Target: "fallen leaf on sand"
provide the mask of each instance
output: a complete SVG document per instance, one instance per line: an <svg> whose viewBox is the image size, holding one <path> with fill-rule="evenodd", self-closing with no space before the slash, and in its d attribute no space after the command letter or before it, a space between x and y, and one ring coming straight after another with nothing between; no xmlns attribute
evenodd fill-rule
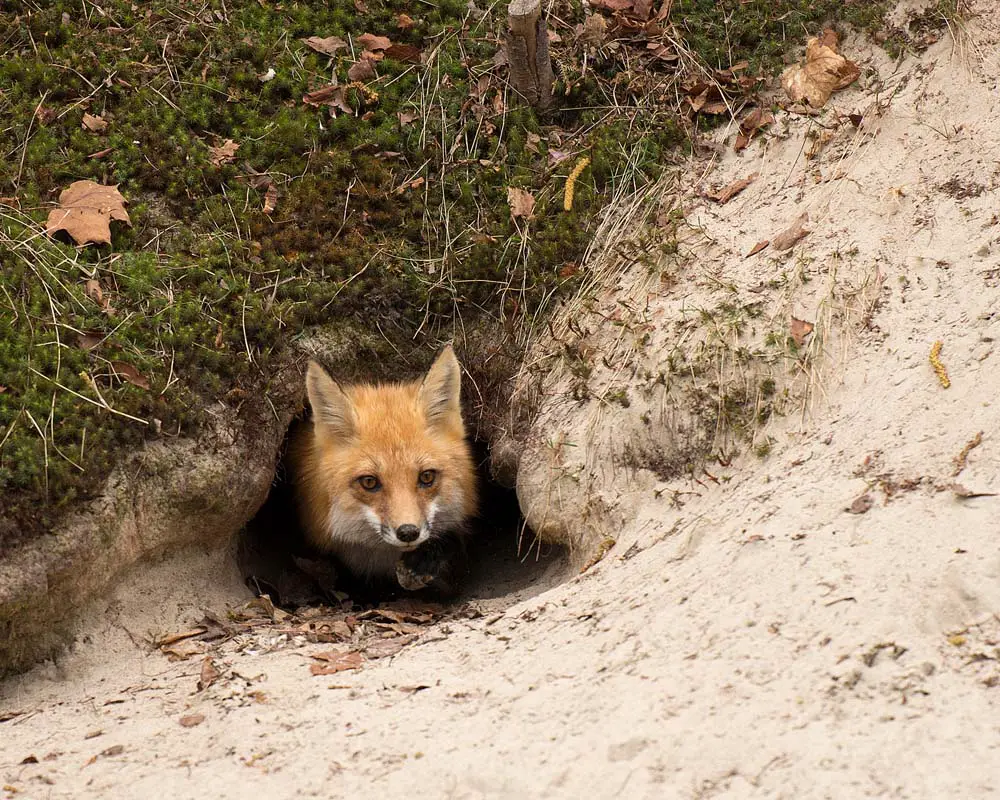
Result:
<svg viewBox="0 0 1000 800"><path fill-rule="evenodd" d="M368 50L386 50L392 46L391 40L387 37L374 35L369 33L365 33L357 38L357 42L364 48Z"/></svg>
<svg viewBox="0 0 1000 800"><path fill-rule="evenodd" d="M217 167L233 161L237 152L241 148L239 144L230 139L226 139L222 144L209 147L210 157L210 163Z"/></svg>
<svg viewBox="0 0 1000 800"><path fill-rule="evenodd" d="M345 652L332 651L312 655L313 658L326 662L311 665L311 674L315 676L335 674L341 671L359 669L363 664L364 660L360 652L354 651Z"/></svg>
<svg viewBox="0 0 1000 800"><path fill-rule="evenodd" d="M814 330L814 324L794 317L792 316L790 326L790 334L792 338L799 347L803 346L805 338Z"/></svg>
<svg viewBox="0 0 1000 800"><path fill-rule="evenodd" d="M84 129L94 133L102 133L108 128L108 122L99 116L92 115L85 112L82 119L82 126Z"/></svg>
<svg viewBox="0 0 1000 800"><path fill-rule="evenodd" d="M782 85L790 99L794 102L804 101L813 108L821 108L829 99L833 91L845 88L856 80L861 75L858 65L837 53L835 47L824 43L814 36L807 41L805 64L789 67L782 76Z"/></svg>
<svg viewBox="0 0 1000 800"><path fill-rule="evenodd" d="M756 179L758 173L754 173L746 177L735 180L718 191L705 193L707 197L723 205L740 193Z"/></svg>
<svg viewBox="0 0 1000 800"><path fill-rule="evenodd" d="M750 257L762 251L770 245L770 240L761 240L755 244L753 248L747 253L746 257Z"/></svg>
<svg viewBox="0 0 1000 800"><path fill-rule="evenodd" d="M418 637L415 633L388 639L378 640L366 646L364 652L367 657L374 659L389 657L395 655L405 647L415 641Z"/></svg>
<svg viewBox="0 0 1000 800"><path fill-rule="evenodd" d="M347 42L340 37L336 36L331 36L323 38L315 36L302 39L303 43L313 50L324 55L334 56L339 50L347 48Z"/></svg>
<svg viewBox="0 0 1000 800"><path fill-rule="evenodd" d="M188 638L199 636L208 630L204 627L198 627L193 629L172 634L168 634L155 641L155 645L160 648L171 645Z"/></svg>
<svg viewBox="0 0 1000 800"><path fill-rule="evenodd" d="M376 74L373 61L368 58L362 57L349 68L348 73L348 78L352 81L366 82L374 78Z"/></svg>
<svg viewBox="0 0 1000 800"><path fill-rule="evenodd" d="M954 482L947 485L955 495L957 497L961 499L965 499L988 496L996 496L997 493L991 492L979 492L971 490L959 483Z"/></svg>
<svg viewBox="0 0 1000 800"><path fill-rule="evenodd" d="M133 366L127 362L117 361L109 362L115 373L126 381L148 391L151 387L149 380L144 376Z"/></svg>
<svg viewBox="0 0 1000 800"><path fill-rule="evenodd" d="M181 716L178 723L183 727L190 728L199 725L205 720L205 716L200 713Z"/></svg>
<svg viewBox="0 0 1000 800"><path fill-rule="evenodd" d="M59 208L50 210L46 224L46 232L50 236L59 231L66 231L76 243L81 245L89 243L106 244L111 242L110 221L115 220L131 225L130 219L124 207L125 199L118 191L117 185L113 186L101 185L89 180L81 180L73 183L59 194Z"/></svg>
<svg viewBox="0 0 1000 800"><path fill-rule="evenodd" d="M197 684L198 691L203 691L209 687L220 677L221 673L216 667L211 657L207 655L202 663L199 680Z"/></svg>
<svg viewBox="0 0 1000 800"><path fill-rule="evenodd" d="M125 751L125 747L123 745L119 744L110 747L101 752L100 755L106 757L111 757L121 755Z"/></svg>
<svg viewBox="0 0 1000 800"><path fill-rule="evenodd" d="M734 143L734 150L738 152L746 148L755 134L763 127L772 123L774 118L771 112L761 108L755 108L743 118L740 124L739 132Z"/></svg>
<svg viewBox="0 0 1000 800"><path fill-rule="evenodd" d="M528 192L522 189L510 186L507 190L507 198L511 213L512 219L523 218L529 219L532 217L535 200L533 196Z"/></svg>
<svg viewBox="0 0 1000 800"><path fill-rule="evenodd" d="M849 507L845 510L849 513L858 515L863 514L870 510L874 504L874 499L867 493L855 499Z"/></svg>
<svg viewBox="0 0 1000 800"><path fill-rule="evenodd" d="M805 228L805 224L809 219L808 213L804 212L786 229L772 239L771 244L774 249L780 251L784 251L789 249L798 241L810 232Z"/></svg>

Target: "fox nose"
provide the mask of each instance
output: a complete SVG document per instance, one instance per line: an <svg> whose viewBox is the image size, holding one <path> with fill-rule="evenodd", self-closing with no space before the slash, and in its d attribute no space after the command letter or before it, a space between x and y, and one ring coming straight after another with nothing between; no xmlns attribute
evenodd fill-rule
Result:
<svg viewBox="0 0 1000 800"><path fill-rule="evenodd" d="M420 534L420 530L417 526L410 524L398 526L395 532L396 537L402 542L409 543L417 540Z"/></svg>

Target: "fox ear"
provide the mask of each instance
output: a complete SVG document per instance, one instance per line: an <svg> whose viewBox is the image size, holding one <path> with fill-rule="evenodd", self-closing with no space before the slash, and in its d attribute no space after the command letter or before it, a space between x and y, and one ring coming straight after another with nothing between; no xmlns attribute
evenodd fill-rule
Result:
<svg viewBox="0 0 1000 800"><path fill-rule="evenodd" d="M310 360L306 380L306 389L313 415L314 424L318 430L325 431L339 437L349 437L354 433L355 419L352 403L342 389L326 372L319 364Z"/></svg>
<svg viewBox="0 0 1000 800"><path fill-rule="evenodd" d="M461 368L450 343L438 356L425 376L421 384L418 395L429 423L443 423L461 426Z"/></svg>

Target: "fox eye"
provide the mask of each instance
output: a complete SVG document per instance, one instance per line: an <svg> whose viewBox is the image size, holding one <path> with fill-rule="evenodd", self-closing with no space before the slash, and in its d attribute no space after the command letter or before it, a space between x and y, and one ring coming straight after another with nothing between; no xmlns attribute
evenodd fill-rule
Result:
<svg viewBox="0 0 1000 800"><path fill-rule="evenodd" d="M418 482L421 487L426 488L430 487L435 483L437 476L437 471L432 469L421 471L418 476Z"/></svg>
<svg viewBox="0 0 1000 800"><path fill-rule="evenodd" d="M371 475L364 475L357 478L357 483L365 490L369 492L377 491L381 487L381 483L377 476Z"/></svg>

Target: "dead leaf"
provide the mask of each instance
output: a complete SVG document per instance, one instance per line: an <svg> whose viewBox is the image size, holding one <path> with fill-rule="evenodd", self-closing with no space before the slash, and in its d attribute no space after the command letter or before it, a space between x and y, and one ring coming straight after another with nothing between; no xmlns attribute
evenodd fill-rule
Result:
<svg viewBox="0 0 1000 800"><path fill-rule="evenodd" d="M14 208L19 210L21 206L18 197L0 197L0 205L4 205L9 207Z"/></svg>
<svg viewBox="0 0 1000 800"><path fill-rule="evenodd" d="M420 117L419 111L400 111L396 114L402 127L411 124Z"/></svg>
<svg viewBox="0 0 1000 800"><path fill-rule="evenodd" d="M180 717L179 723L182 727L191 728L201 724L205 719L205 714L197 713Z"/></svg>
<svg viewBox="0 0 1000 800"><path fill-rule="evenodd" d="M954 482L947 485L947 486L958 498L963 499L988 496L996 496L998 493L990 492L979 492L971 490L959 483Z"/></svg>
<svg viewBox="0 0 1000 800"><path fill-rule="evenodd" d="M95 348L103 342L105 337L103 333L95 331L81 331L77 336L77 345L80 349L87 350L91 350Z"/></svg>
<svg viewBox="0 0 1000 800"><path fill-rule="evenodd" d="M85 112L82 119L82 126L84 129L94 133L102 133L108 128L108 122L99 116L95 116Z"/></svg>
<svg viewBox="0 0 1000 800"><path fill-rule="evenodd" d="M113 148L106 148L92 153L87 156L88 159L99 159L109 154L113 151Z"/></svg>
<svg viewBox="0 0 1000 800"><path fill-rule="evenodd" d="M266 190L263 208L263 213L270 215L276 210L279 195L278 194L278 190L275 184L271 183Z"/></svg>
<svg viewBox="0 0 1000 800"><path fill-rule="evenodd" d="M168 634L153 642L157 647L162 648L193 637L199 636L207 631L207 627L198 627L193 629L173 634Z"/></svg>
<svg viewBox="0 0 1000 800"><path fill-rule="evenodd" d="M365 33L357 38L357 42L364 48L368 50L386 50L392 46L391 40L387 37L374 35L369 33Z"/></svg>
<svg viewBox="0 0 1000 800"><path fill-rule="evenodd" d="M363 15L368 13L368 8L366 3L362 0L354 0L354 7L358 14Z"/></svg>
<svg viewBox="0 0 1000 800"><path fill-rule="evenodd" d="M107 306L99 280L93 279L88 279L84 285L84 290L87 297L91 299L103 309Z"/></svg>
<svg viewBox="0 0 1000 800"><path fill-rule="evenodd" d="M397 17L397 27L402 30L407 30L413 27L414 21L412 17L404 13L399 13Z"/></svg>
<svg viewBox="0 0 1000 800"><path fill-rule="evenodd" d="M56 112L51 108L40 105L36 108L34 117L40 125L45 126L52 122L56 117Z"/></svg>
<svg viewBox="0 0 1000 800"><path fill-rule="evenodd" d="M89 180L81 180L73 183L59 194L59 208L50 211L46 223L46 232L50 236L59 231L66 231L78 245L90 243L107 244L111 242L110 222L114 220L132 225L125 207L125 199L118 191L117 185L113 186L101 185Z"/></svg>
<svg viewBox="0 0 1000 800"><path fill-rule="evenodd" d="M355 112L346 101L345 96L345 87L337 85L331 85L321 89L308 93L303 96L303 102L309 105L317 107L324 105L328 106L331 110L338 109L348 114L353 116Z"/></svg>
<svg viewBox="0 0 1000 800"><path fill-rule="evenodd" d="M514 187L508 187L507 192L507 198L511 213L512 219L523 218L531 220L535 201L534 197L528 192L522 189Z"/></svg>
<svg viewBox="0 0 1000 800"><path fill-rule="evenodd" d="M801 347L804 343L805 338L814 330L814 324L791 316L790 330L790 334L797 346Z"/></svg>
<svg viewBox="0 0 1000 800"><path fill-rule="evenodd" d="M209 147L210 157L210 163L215 166L220 166L233 161L240 145L230 139L226 139L222 144Z"/></svg>
<svg viewBox="0 0 1000 800"><path fill-rule="evenodd" d="M413 45L401 44L393 44L385 50L385 57L403 62L417 64L421 63L421 50Z"/></svg>
<svg viewBox="0 0 1000 800"><path fill-rule="evenodd" d="M782 76L782 85L790 99L794 102L804 101L813 108L821 108L827 102L834 91L845 88L856 80L861 74L858 65L837 53L835 47L825 44L815 37L810 37L807 42L805 64L789 67Z"/></svg>
<svg viewBox="0 0 1000 800"><path fill-rule="evenodd" d="M125 747L120 744L109 747L100 753L100 755L106 757L111 757L121 755L125 751Z"/></svg>
<svg viewBox="0 0 1000 800"><path fill-rule="evenodd" d="M759 173L754 173L744 178L735 180L720 190L713 192L707 192L705 196L721 204L727 203L734 197L740 193L756 179Z"/></svg>
<svg viewBox="0 0 1000 800"><path fill-rule="evenodd" d="M394 656L405 647L417 640L418 636L415 633L388 639L378 640L366 646L364 652L367 657L372 659L376 659Z"/></svg>
<svg viewBox="0 0 1000 800"><path fill-rule="evenodd" d="M326 653L314 654L313 657L326 663L312 664L310 670L313 676L335 674L341 671L360 669L364 663L364 659L360 652L354 651L345 652L331 651Z"/></svg>
<svg viewBox="0 0 1000 800"><path fill-rule="evenodd" d="M567 279L574 276L579 270L578 264L571 262L567 262L558 270L558 276L561 278Z"/></svg>
<svg viewBox="0 0 1000 800"><path fill-rule="evenodd" d="M734 150L738 152L746 148L753 137L761 128L772 123L774 118L771 112L761 108L756 108L745 116L741 122L738 135L734 144Z"/></svg>
<svg viewBox="0 0 1000 800"><path fill-rule="evenodd" d="M870 494L866 493L855 499L849 507L845 510L849 513L858 515L863 514L870 510L875 503Z"/></svg>
<svg viewBox="0 0 1000 800"><path fill-rule="evenodd" d="M341 49L347 49L347 42L339 36L331 36L323 38L315 36L301 39L301 41L314 51L324 55L333 56Z"/></svg>
<svg viewBox="0 0 1000 800"><path fill-rule="evenodd" d="M809 219L808 213L804 212L786 229L772 239L771 244L774 249L780 251L784 251L789 249L798 241L809 233L805 228L805 224Z"/></svg>
<svg viewBox="0 0 1000 800"><path fill-rule="evenodd" d="M767 248L770 244L770 240L761 240L753 246L753 248L747 253L746 257L750 257L762 251Z"/></svg>
<svg viewBox="0 0 1000 800"><path fill-rule="evenodd" d="M348 71L348 77L351 81L366 82L376 77L376 72L374 66L374 62L368 58L361 58L350 67Z"/></svg>
<svg viewBox="0 0 1000 800"><path fill-rule="evenodd" d="M132 365L121 361L112 361L110 364L115 373L129 383L146 390L151 388L149 380L144 376Z"/></svg>
<svg viewBox="0 0 1000 800"><path fill-rule="evenodd" d="M621 11L632 10L637 0L589 0L590 8L599 8L611 11Z"/></svg>
<svg viewBox="0 0 1000 800"><path fill-rule="evenodd" d="M202 664L200 675L197 685L197 690L202 691L210 687L221 675L220 671L216 667L211 657L207 655Z"/></svg>

